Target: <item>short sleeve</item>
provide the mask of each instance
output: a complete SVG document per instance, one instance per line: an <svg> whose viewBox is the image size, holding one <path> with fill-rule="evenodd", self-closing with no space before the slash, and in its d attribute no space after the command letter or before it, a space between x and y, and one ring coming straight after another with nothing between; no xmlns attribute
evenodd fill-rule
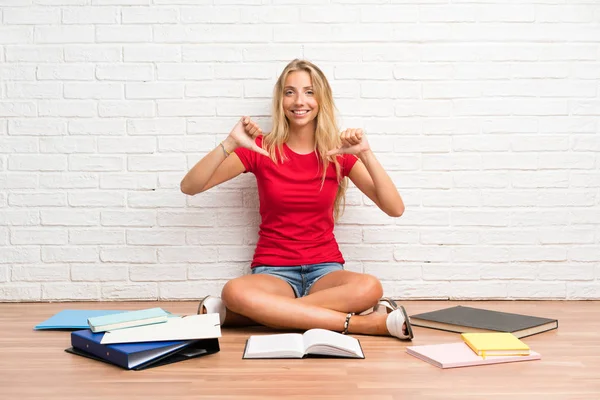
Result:
<svg viewBox="0 0 600 400"><path fill-rule="evenodd" d="M234 151L241 161L245 168L245 172L255 172L257 168L258 164L258 158L263 156L251 150L242 147L238 147ZM262 136L258 136L255 140L255 142L260 148L262 144Z"/></svg>
<svg viewBox="0 0 600 400"><path fill-rule="evenodd" d="M358 160L358 157L354 155L350 154L343 154L339 157L341 157L340 163L342 167L342 175L343 177L347 177L355 164Z"/></svg>

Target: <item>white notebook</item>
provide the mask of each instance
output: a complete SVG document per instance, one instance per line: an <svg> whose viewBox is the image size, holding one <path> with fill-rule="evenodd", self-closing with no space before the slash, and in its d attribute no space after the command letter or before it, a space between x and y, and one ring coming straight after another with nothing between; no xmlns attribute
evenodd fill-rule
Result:
<svg viewBox="0 0 600 400"><path fill-rule="evenodd" d="M204 339L221 337L219 314L215 313L194 315L177 318L169 318L166 322L153 325L141 326L110 331L106 332L101 340L101 344L127 343L161 341Z"/></svg>
<svg viewBox="0 0 600 400"><path fill-rule="evenodd" d="M246 346L243 357L244 359L293 358L301 358L313 356L330 357L357 358L365 359L364 355L358 339L332 331L321 329L311 329L302 334L283 334L252 336L247 340Z"/></svg>

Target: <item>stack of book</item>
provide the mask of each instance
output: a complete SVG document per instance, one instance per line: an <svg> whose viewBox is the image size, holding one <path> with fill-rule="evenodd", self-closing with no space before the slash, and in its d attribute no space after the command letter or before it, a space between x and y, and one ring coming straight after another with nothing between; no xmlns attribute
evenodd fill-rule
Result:
<svg viewBox="0 0 600 400"><path fill-rule="evenodd" d="M194 315L181 317L169 313L160 308L153 308L126 312L120 311L65 310L39 325L34 329L71 329L83 328L81 320L82 316L88 315L86 329L71 332L71 347L65 350L66 352L116 365L129 370L140 370L215 353L220 350L218 339L221 335L219 314Z"/></svg>
<svg viewBox="0 0 600 400"><path fill-rule="evenodd" d="M407 347L407 353L440 368L450 368L521 361L537 360L541 359L541 355L528 347L520 338L558 328L558 320L552 319L459 306L416 315L410 317L412 325L460 333L462 342L415 346Z"/></svg>
<svg viewBox="0 0 600 400"><path fill-rule="evenodd" d="M407 347L407 353L440 368L451 368L503 363L536 360L541 359L541 355L533 351L524 343L510 333L467 333L461 335L462 342L415 346Z"/></svg>

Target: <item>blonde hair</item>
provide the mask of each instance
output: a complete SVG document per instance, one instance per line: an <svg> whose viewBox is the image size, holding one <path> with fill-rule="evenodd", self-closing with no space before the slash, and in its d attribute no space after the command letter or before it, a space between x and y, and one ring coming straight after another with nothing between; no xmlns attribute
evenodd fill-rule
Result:
<svg viewBox="0 0 600 400"><path fill-rule="evenodd" d="M339 186L334 203L334 218L336 222L343 213L345 206L345 196L348 183L348 178L342 178L340 165L336 156L327 156L328 151L338 148L340 144L339 130L336 119L336 110L330 85L323 72L314 64L306 60L294 59L284 68L275 85L273 93L272 113L273 119L273 127L270 133L264 136L263 146L274 162L283 162L285 158L282 145L289 139L289 122L285 115L283 107L283 99L286 79L290 73L297 71L305 71L310 75L315 97L319 108L316 118L315 143L315 150L320 159L323 172L321 185L323 185L329 164L333 163L335 167Z"/></svg>

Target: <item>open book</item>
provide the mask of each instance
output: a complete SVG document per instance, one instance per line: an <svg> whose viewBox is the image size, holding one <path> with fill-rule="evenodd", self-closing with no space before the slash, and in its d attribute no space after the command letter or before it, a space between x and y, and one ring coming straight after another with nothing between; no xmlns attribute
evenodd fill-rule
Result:
<svg viewBox="0 0 600 400"><path fill-rule="evenodd" d="M283 334L252 336L247 340L246 346L243 357L244 359L271 358L303 358L309 356L356 358L365 358L361 347L359 341L355 338L332 331L321 329L311 329L302 334Z"/></svg>

